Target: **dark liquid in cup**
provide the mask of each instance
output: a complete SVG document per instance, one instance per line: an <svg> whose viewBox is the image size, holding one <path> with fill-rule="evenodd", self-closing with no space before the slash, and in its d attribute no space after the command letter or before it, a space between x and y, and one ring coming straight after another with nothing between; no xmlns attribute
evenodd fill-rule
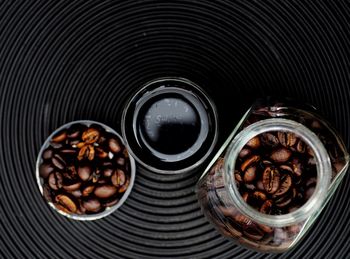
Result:
<svg viewBox="0 0 350 259"><path fill-rule="evenodd" d="M209 128L207 114L201 102L195 97L191 93L181 90L172 89L171 92L166 92L147 99L140 108L136 121L137 132L139 140L154 156L164 161L178 161L186 158L198 151L208 135Z"/></svg>

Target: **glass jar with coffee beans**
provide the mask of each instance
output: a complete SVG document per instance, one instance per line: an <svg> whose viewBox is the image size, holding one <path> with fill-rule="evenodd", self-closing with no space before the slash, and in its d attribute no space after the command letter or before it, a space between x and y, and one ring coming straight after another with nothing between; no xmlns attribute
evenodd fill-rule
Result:
<svg viewBox="0 0 350 259"><path fill-rule="evenodd" d="M112 129L107 126L97 122L89 121L75 121L62 126L53 133L46 141L42 147L37 160L37 165L36 176L40 191L50 206L60 213L70 218L81 220L91 220L101 218L108 215L121 206L129 194L131 190L135 176L135 163L132 157L128 153L120 136Z"/></svg>
<svg viewBox="0 0 350 259"><path fill-rule="evenodd" d="M323 119L316 114L316 110L305 106L273 101L259 101L246 113L219 151L202 176L197 184L197 195L203 211L206 216L223 235L249 248L264 252L284 252L297 244L309 229L343 178L348 167L349 157L343 142L334 129Z"/></svg>

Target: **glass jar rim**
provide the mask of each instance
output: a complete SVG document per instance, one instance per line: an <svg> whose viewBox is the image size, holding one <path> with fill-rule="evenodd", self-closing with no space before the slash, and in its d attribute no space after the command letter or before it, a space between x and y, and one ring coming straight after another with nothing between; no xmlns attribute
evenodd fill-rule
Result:
<svg viewBox="0 0 350 259"><path fill-rule="evenodd" d="M232 141L225 156L225 163L224 167L225 171L224 180L232 201L241 213L259 223L275 227L281 227L291 225L306 220L321 207L327 195L328 188L330 184L332 167L330 161L327 151L322 143L315 133L300 123L292 120L280 118L273 118L259 121L250 125L241 131ZM290 213L281 215L275 215L263 214L252 207L245 202L239 192L234 179L232 172L234 172L235 164L238 155L241 150L250 139L262 133L272 131L281 131L294 133L299 137L314 151L317 171L317 183L313 194L301 207Z"/></svg>

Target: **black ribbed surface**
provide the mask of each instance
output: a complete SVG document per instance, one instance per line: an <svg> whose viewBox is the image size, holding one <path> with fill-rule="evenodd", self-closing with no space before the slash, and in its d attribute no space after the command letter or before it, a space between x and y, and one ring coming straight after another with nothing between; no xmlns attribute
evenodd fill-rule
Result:
<svg viewBox="0 0 350 259"><path fill-rule="evenodd" d="M57 127L69 121L80 119L98 120L120 131L120 119L124 103L137 88L149 80L163 76L181 76L193 81L205 89L218 106L221 143L243 113L256 97L267 95L288 96L312 103L321 108L321 113L327 116L345 137L345 141L349 147L350 81L350 4L346 1L240 1L0 1L0 126L0 258L97 258L102 257L131 258L230 258L237 256L244 258L273 258L278 256L260 254L239 247L221 237L207 222L201 213L193 189L202 169L188 174L172 176L162 176L139 169L133 191L121 209L107 218L93 222L77 222L64 218L50 209L40 196L34 176L36 156L46 137ZM294 251L281 255L285 258L349 257L350 179L348 174L336 194L302 243ZM234 89L235 94L228 93L229 89Z"/></svg>

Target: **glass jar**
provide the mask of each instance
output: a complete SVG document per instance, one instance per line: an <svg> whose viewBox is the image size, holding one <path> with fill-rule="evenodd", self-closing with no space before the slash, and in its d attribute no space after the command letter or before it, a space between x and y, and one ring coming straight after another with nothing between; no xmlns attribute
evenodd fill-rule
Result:
<svg viewBox="0 0 350 259"><path fill-rule="evenodd" d="M342 140L333 128L323 119L316 114L316 110L312 107L299 105L291 102L280 102L268 100L259 100L245 114L211 162L197 184L197 194L202 210L207 217L223 235L249 248L263 252L283 252L293 247L299 242L309 229L337 188L344 176L349 164L349 156ZM282 150L288 155L285 159L274 155L277 149ZM269 149L265 149L264 142L272 150L267 160L263 160ZM257 141L258 149L252 149L253 140ZM296 163L305 157L306 164ZM283 141L283 136L290 136L287 141ZM283 198L277 195L285 192ZM305 203L296 203L302 199ZM253 169L246 169L248 164ZM293 157L295 153L298 158Z"/></svg>

